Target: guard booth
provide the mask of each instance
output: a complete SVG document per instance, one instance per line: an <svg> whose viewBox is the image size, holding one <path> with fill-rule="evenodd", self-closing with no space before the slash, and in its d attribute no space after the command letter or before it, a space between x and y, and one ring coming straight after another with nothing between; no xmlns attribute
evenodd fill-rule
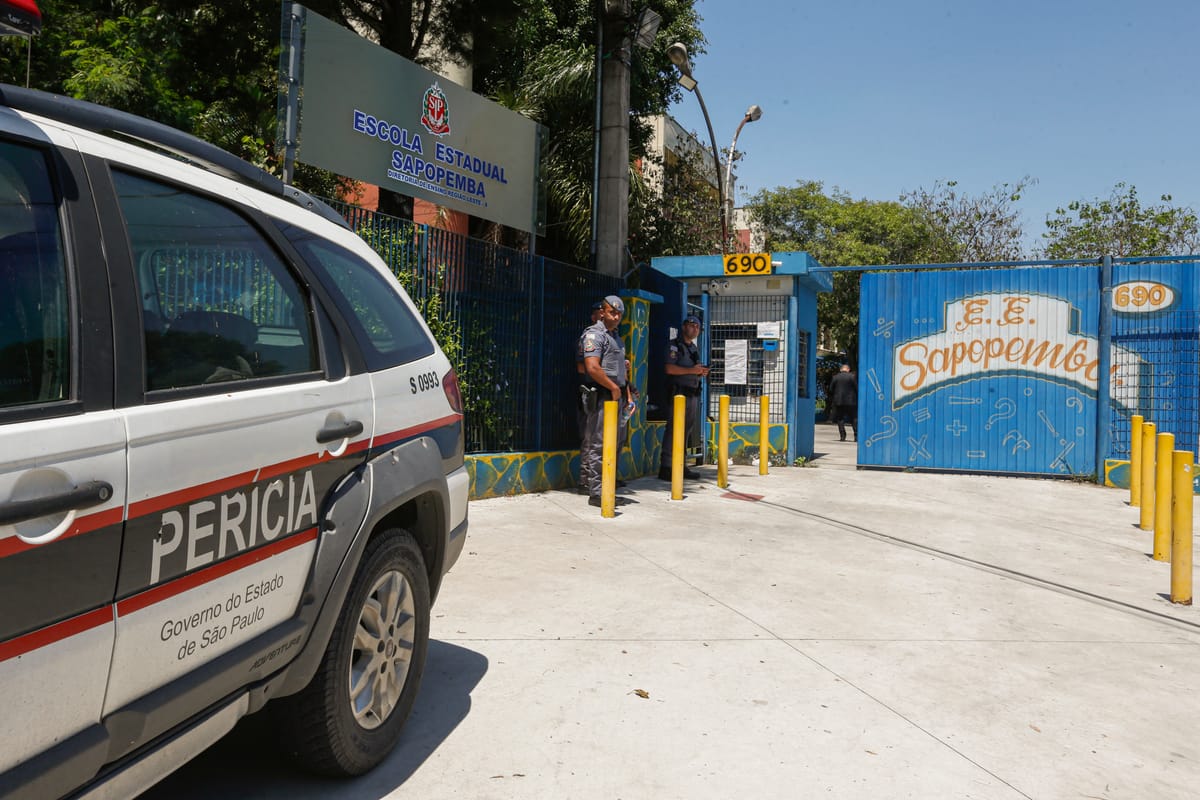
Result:
<svg viewBox="0 0 1200 800"><path fill-rule="evenodd" d="M689 309L703 320L699 344L702 359L711 367L701 400L701 439L714 453L720 396L724 393L730 397L731 456L746 448L758 452L760 396L769 396L769 452L784 456L788 465L801 457L812 458L814 445L817 313L817 293L832 290L831 274L815 271L821 266L805 252L791 252L654 258L646 280L665 301L654 308L649 329L650 376L662 376L664 352ZM651 403L669 406L662 379L650 383Z"/></svg>

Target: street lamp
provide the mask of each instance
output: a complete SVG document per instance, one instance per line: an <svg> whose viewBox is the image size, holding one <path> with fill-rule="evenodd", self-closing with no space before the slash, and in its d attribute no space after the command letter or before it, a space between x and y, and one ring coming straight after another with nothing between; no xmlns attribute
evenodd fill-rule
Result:
<svg viewBox="0 0 1200 800"><path fill-rule="evenodd" d="M680 72L679 84L685 89L694 93L699 102L709 135L716 173L721 231L721 250L723 254L727 238L727 222L725 214L725 197L719 156L710 118L696 80L693 76L686 46L677 42L667 47L667 55Z"/></svg>
<svg viewBox="0 0 1200 800"><path fill-rule="evenodd" d="M725 177L724 199L727 206L724 219L731 221L734 203L733 194L733 186L731 180L732 166L734 162L737 142L742 129L746 123L756 121L762 117L762 110L760 106L753 104L750 105L735 132L728 155ZM727 241L722 241L723 252Z"/></svg>

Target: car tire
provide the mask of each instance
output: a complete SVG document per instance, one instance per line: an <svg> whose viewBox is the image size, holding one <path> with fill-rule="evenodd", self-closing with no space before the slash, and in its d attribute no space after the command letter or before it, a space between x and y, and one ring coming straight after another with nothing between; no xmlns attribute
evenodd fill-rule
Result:
<svg viewBox="0 0 1200 800"><path fill-rule="evenodd" d="M328 776L362 775L383 760L395 746L418 692L428 645L430 606L428 577L420 550L408 532L392 528L375 536L368 544L320 666L309 685L295 695L282 700L276 712L282 742L287 753L304 768Z"/></svg>

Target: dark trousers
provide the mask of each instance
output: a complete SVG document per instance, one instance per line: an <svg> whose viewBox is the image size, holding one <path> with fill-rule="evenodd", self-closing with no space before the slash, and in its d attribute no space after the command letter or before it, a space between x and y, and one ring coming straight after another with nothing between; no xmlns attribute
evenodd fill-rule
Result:
<svg viewBox="0 0 1200 800"><path fill-rule="evenodd" d="M576 399L575 406L575 410L577 427L581 441L586 437L586 427L588 410L582 389L582 385L577 385L575 389L575 395Z"/></svg>
<svg viewBox="0 0 1200 800"><path fill-rule="evenodd" d="M580 486L587 489L590 496L599 496L601 492L604 406L604 400L612 398L604 391L602 400L589 405L585 423L585 431L580 453ZM626 424L621 422L618 409L617 441L616 446L618 463L626 432Z"/></svg>
<svg viewBox="0 0 1200 800"><path fill-rule="evenodd" d="M852 428L855 440L857 440L857 409L856 405L838 405L831 408L831 420L837 424L841 441L846 439L845 423L849 422Z"/></svg>
<svg viewBox="0 0 1200 800"><path fill-rule="evenodd" d="M660 469L670 469L672 464L673 433L674 427L674 395L669 397L667 411L667 423L665 427L660 459ZM684 447L685 451L694 438L697 426L699 395L685 396L685 418Z"/></svg>

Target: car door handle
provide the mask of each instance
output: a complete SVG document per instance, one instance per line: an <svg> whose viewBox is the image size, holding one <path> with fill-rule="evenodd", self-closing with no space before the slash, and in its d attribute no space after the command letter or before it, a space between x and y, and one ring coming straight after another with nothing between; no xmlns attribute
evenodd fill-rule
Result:
<svg viewBox="0 0 1200 800"><path fill-rule="evenodd" d="M323 428L317 432L316 437L317 443L324 444L350 438L359 435L364 429L363 424L359 421L350 420L338 425Z"/></svg>
<svg viewBox="0 0 1200 800"><path fill-rule="evenodd" d="M7 525L97 505L108 501L113 495L113 488L109 483L102 481L91 481L66 491L34 499L12 501L0 504L0 525Z"/></svg>

